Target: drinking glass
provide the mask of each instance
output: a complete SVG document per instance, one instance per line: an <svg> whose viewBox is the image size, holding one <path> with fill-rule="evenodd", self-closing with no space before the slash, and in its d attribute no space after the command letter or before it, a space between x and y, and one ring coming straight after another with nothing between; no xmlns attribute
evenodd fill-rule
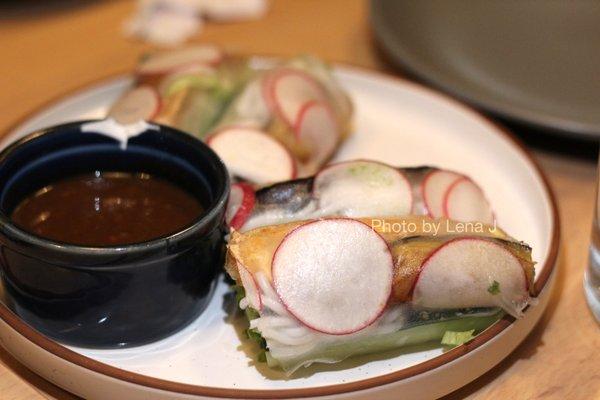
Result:
<svg viewBox="0 0 600 400"><path fill-rule="evenodd" d="M589 306L596 319L600 322L600 198L598 194L600 185L600 159L596 180L596 196L594 206L594 215L592 223L592 229L588 266L584 276L584 288Z"/></svg>

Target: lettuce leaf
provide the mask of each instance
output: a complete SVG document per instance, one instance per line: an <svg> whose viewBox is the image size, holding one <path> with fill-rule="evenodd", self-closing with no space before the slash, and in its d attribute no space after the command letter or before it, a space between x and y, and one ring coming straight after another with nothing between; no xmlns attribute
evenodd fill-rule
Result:
<svg viewBox="0 0 600 400"><path fill-rule="evenodd" d="M422 311L415 311L408 320L405 328L389 333L358 337L354 340L341 342L328 342L317 346L305 353L296 356L275 358L269 350L267 343L258 330L254 329L246 329L248 338L255 341L261 346L261 350L257 357L257 361L266 363L270 368L281 368L289 375L301 367L306 367L316 362L333 363L341 361L352 356L378 353L405 347L435 342L448 346L456 346L466 342L501 318L505 314L502 310L494 308L481 309ZM259 317L258 312L248 306L244 311L249 321ZM237 303L246 295L242 286L235 286Z"/></svg>
<svg viewBox="0 0 600 400"><path fill-rule="evenodd" d="M441 344L445 346L455 347L463 344L469 341L474 338L474 334L475 330L471 328L471 330L459 332L453 331L446 331L442 337Z"/></svg>
<svg viewBox="0 0 600 400"><path fill-rule="evenodd" d="M267 348L266 341L262 336L258 330L249 328L245 330L245 332L248 338L258 343L262 350L258 357L258 361L262 362L266 361L265 352ZM258 311L250 307L246 307L244 311L248 321L250 321L259 317ZM236 301L239 305L240 300L245 297L245 291L242 286L236 285L234 288L236 295Z"/></svg>
<svg viewBox="0 0 600 400"><path fill-rule="evenodd" d="M456 318L441 320L434 320L386 334L361 337L354 341L349 341L341 343L329 343L324 346L317 347L313 350L298 357L276 359L269 351L266 355L268 366L273 368L278 367L282 369L290 375L300 367L307 367L314 362L335 363L352 356L378 353L404 347L440 341L448 331L453 332L480 332L488 327L501 318L505 312L496 309L494 313L478 315L460 315L458 312Z"/></svg>

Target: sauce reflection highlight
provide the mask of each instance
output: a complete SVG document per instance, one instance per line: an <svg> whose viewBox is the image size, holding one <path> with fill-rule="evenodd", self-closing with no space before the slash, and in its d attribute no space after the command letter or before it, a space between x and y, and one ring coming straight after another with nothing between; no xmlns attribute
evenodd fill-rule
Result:
<svg viewBox="0 0 600 400"><path fill-rule="evenodd" d="M107 172L96 171L91 173L69 177L42 188L21 201L11 214L12 221L20 228L41 237L55 241L78 245L95 246L112 246L144 242L173 234L192 224L203 213L203 207L198 199L175 184L155 176L143 173Z"/></svg>

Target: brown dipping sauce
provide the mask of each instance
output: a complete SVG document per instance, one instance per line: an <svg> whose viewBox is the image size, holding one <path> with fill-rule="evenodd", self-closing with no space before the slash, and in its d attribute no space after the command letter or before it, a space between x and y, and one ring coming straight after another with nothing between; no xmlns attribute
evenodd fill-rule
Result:
<svg viewBox="0 0 600 400"><path fill-rule="evenodd" d="M201 215L203 209L199 200L179 187L165 180L143 173L97 172L63 179L41 189L21 201L12 213L11 218L16 225L29 232L51 240L78 245L99 246L110 246L144 242L174 233L188 226Z"/></svg>

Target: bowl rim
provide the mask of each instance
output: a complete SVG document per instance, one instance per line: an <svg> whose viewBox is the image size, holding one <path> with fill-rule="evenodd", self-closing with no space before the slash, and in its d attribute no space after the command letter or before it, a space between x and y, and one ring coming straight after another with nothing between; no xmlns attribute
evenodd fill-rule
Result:
<svg viewBox="0 0 600 400"><path fill-rule="evenodd" d="M212 149L199 140L177 129L159 124L152 123L160 128L159 133L182 140L214 165L218 175L217 179L222 179L223 183L211 206L197 218L183 228L173 233L146 241L120 245L106 246L92 246L75 244L56 241L39 236L20 228L12 222L10 216L0 210L0 234L35 247L57 253L65 254L94 256L92 255L110 256L128 254L137 254L141 252L150 252L162 249L172 243L184 240L211 223L225 209L230 187L230 178L226 168L222 161ZM21 147L49 135L62 135L68 130L76 128L86 123L102 121L98 119L91 120L81 120L55 125L34 131L10 144L0 152L0 164ZM74 269L89 269L90 267L70 266Z"/></svg>
<svg viewBox="0 0 600 400"><path fill-rule="evenodd" d="M235 389L204 386L171 381L125 370L106 364L73 351L46 337L29 326L0 302L0 318L21 335L51 354L85 369L117 380L151 389L165 391L183 395L204 396L218 398L281 399L338 395L377 387L413 377L438 368L469 353L490 341L515 322L515 318L507 315L478 335L470 342L453 348L441 355L410 367L375 377L344 383L307 388L287 389ZM540 293L550 281L550 277L556 268L560 238L560 223L555 195L544 172L525 145L508 129L470 106L444 93L416 82L371 68L337 61L332 66L369 75L406 86L435 97L461 110L491 127L522 155L531 165L541 180L549 200L551 223L551 238L547 258L541 274L537 277L534 287L536 294ZM34 115L64 98L118 79L132 76L131 70L123 73L112 74L95 80L55 97L38 108L27 114L3 132L5 136ZM261 58L275 58L273 54L261 54Z"/></svg>

